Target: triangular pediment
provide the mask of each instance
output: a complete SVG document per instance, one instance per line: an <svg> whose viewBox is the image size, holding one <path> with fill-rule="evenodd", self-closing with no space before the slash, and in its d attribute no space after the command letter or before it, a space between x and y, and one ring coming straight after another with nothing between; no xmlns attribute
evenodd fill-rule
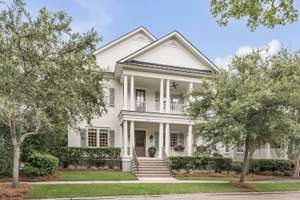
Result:
<svg viewBox="0 0 300 200"><path fill-rule="evenodd" d="M137 51L125 58L120 61L122 62L127 61L134 60L147 63L153 63L180 67L187 68L203 70L211 70L213 71L218 70L214 64L210 60L194 47L182 36L178 32L174 32L167 35L158 40L157 40Z"/></svg>

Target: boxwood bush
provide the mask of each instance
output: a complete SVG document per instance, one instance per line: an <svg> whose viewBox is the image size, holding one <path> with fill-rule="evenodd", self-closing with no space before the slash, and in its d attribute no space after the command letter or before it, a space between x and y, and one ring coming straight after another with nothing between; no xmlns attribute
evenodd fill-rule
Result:
<svg viewBox="0 0 300 200"><path fill-rule="evenodd" d="M69 166L78 167L82 167L86 168L95 167L106 167L113 168L117 167L120 168L121 164L121 149L119 148L111 147L95 148L67 147L69 148L64 148L63 152L59 155L59 157L61 161L61 163L60 163L62 167L71 167Z"/></svg>
<svg viewBox="0 0 300 200"><path fill-rule="evenodd" d="M275 176L291 175L294 167L294 163L290 160L286 160L266 159L258 159L256 160L252 160L250 166L249 170L251 173L264 175L265 174L270 174L270 173Z"/></svg>
<svg viewBox="0 0 300 200"><path fill-rule="evenodd" d="M33 177L46 176L52 175L59 164L59 160L56 157L49 154L38 152L32 152L28 157L26 161L26 163L23 169L22 170L23 174L29 177Z"/></svg>
<svg viewBox="0 0 300 200"><path fill-rule="evenodd" d="M185 171L194 170L214 170L215 172L230 171L231 169L232 158L214 157L170 157L170 164L171 170L187 170Z"/></svg>

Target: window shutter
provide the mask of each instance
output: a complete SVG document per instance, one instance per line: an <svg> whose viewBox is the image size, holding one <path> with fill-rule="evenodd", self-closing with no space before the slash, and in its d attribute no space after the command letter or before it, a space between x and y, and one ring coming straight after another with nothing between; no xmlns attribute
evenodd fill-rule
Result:
<svg viewBox="0 0 300 200"><path fill-rule="evenodd" d="M109 106L114 107L115 105L115 88L109 88Z"/></svg>
<svg viewBox="0 0 300 200"><path fill-rule="evenodd" d="M81 147L86 147L87 145L86 146L87 142L86 133L87 130L82 128L79 129L81 141Z"/></svg>
<svg viewBox="0 0 300 200"><path fill-rule="evenodd" d="M157 132L155 132L155 147L158 152L159 144L159 133Z"/></svg>
<svg viewBox="0 0 300 200"><path fill-rule="evenodd" d="M109 147L114 147L115 141L115 131L113 130L109 130Z"/></svg>

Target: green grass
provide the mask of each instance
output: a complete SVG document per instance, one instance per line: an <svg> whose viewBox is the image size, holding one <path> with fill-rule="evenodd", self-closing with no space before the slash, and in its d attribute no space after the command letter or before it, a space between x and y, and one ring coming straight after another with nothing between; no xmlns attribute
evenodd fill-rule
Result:
<svg viewBox="0 0 300 200"><path fill-rule="evenodd" d="M82 181L87 180L92 181L99 180L103 181L116 180L137 180L137 178L132 174L128 172L121 172L99 171L62 171L60 176L58 179L58 180L69 181Z"/></svg>
<svg viewBox="0 0 300 200"><path fill-rule="evenodd" d="M201 184L197 183L167 184L157 184L153 183L143 184L136 184L130 183L132 184L73 184L41 185L32 185L32 189L30 193L25 198L58 198L63 197L67 198L76 197L84 197L107 196L134 195L148 195L171 194L183 194L205 192L238 192L247 191L247 190L234 187L229 184L222 183L218 184L206 183Z"/></svg>
<svg viewBox="0 0 300 200"><path fill-rule="evenodd" d="M258 192L274 192L291 191L300 191L300 183L255 183L254 186L255 186L254 190Z"/></svg>

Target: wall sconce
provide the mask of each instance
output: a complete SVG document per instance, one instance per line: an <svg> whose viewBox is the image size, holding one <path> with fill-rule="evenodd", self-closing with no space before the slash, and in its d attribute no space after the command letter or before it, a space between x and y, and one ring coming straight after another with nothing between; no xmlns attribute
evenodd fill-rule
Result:
<svg viewBox="0 0 300 200"><path fill-rule="evenodd" d="M149 138L151 143L152 143L152 142L154 138L155 137L151 134Z"/></svg>

